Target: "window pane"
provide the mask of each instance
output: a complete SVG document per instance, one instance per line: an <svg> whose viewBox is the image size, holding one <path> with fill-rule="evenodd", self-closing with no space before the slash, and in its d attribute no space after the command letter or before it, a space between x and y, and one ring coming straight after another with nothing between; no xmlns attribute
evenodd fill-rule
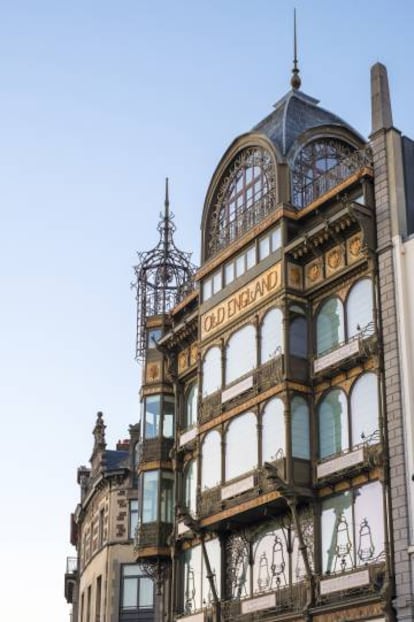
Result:
<svg viewBox="0 0 414 622"><path fill-rule="evenodd" d="M221 556L219 540L217 539L206 541L206 548L213 577L216 592L220 597L220 582ZM207 577L207 569L202 556L202 599L203 605L213 603L213 594L211 589L210 582Z"/></svg>
<svg viewBox="0 0 414 622"><path fill-rule="evenodd" d="M341 452L349 447L348 423L347 402L345 393L340 390L332 390L323 399L319 408L319 452L320 458L324 458L330 455Z"/></svg>
<svg viewBox="0 0 414 622"><path fill-rule="evenodd" d="M198 395L198 387L196 383L193 383L187 395L186 404L186 412L185 427L189 428L197 423L197 417Z"/></svg>
<svg viewBox="0 0 414 622"><path fill-rule="evenodd" d="M256 331L253 326L247 325L232 335L229 340L226 352L226 385L255 368L257 364L256 349Z"/></svg>
<svg viewBox="0 0 414 622"><path fill-rule="evenodd" d="M245 254L243 254L236 258L236 276L238 277L245 273Z"/></svg>
<svg viewBox="0 0 414 622"><path fill-rule="evenodd" d="M261 362L262 364L283 352L283 334L282 330L283 326L283 316L280 309L272 309L265 315L261 329Z"/></svg>
<svg viewBox="0 0 414 622"><path fill-rule="evenodd" d="M217 347L210 348L206 354L203 362L202 375L203 397L212 393L220 389L221 387L221 350Z"/></svg>
<svg viewBox="0 0 414 622"><path fill-rule="evenodd" d="M272 590L272 591L289 584L289 555L287 551L286 539L283 533L282 529L273 529L260 536L253 546L254 561L253 572L253 592L258 593Z"/></svg>
<svg viewBox="0 0 414 622"><path fill-rule="evenodd" d="M281 231L280 227L275 228L271 233L271 248L272 252L274 252L281 247Z"/></svg>
<svg viewBox="0 0 414 622"><path fill-rule="evenodd" d="M146 397L144 401L145 407L145 438L153 438L159 436L160 426L160 408L161 396L158 395Z"/></svg>
<svg viewBox="0 0 414 622"><path fill-rule="evenodd" d="M352 492L347 492L343 494L333 497L322 503L321 531L322 541L322 555L323 573L331 573L338 572L352 568L354 563L353 551L354 547L352 519Z"/></svg>
<svg viewBox="0 0 414 622"><path fill-rule="evenodd" d="M285 428L284 405L282 400L275 398L267 403L263 412L262 423L262 457L263 463L267 461L272 461L285 456Z"/></svg>
<svg viewBox="0 0 414 622"><path fill-rule="evenodd" d="M235 277L235 266L233 261L226 264L225 269L225 281L226 285L227 285L233 281Z"/></svg>
<svg viewBox="0 0 414 622"><path fill-rule="evenodd" d="M325 303L321 308L317 317L317 355L321 354L335 347L339 344L344 341L344 331L343 308L342 302L337 298L332 298Z"/></svg>
<svg viewBox="0 0 414 622"><path fill-rule="evenodd" d="M184 477L184 503L186 507L192 515L196 514L197 481L197 464L195 460L191 460L186 469Z"/></svg>
<svg viewBox="0 0 414 622"><path fill-rule="evenodd" d="M156 346L156 342L161 338L162 334L162 333L161 329L155 328L156 329L151 329L148 331L147 340L147 347L150 348L155 348Z"/></svg>
<svg viewBox="0 0 414 622"><path fill-rule="evenodd" d="M212 282L211 278L209 278L204 280L202 284L203 296L203 301L204 301L208 299L212 296Z"/></svg>
<svg viewBox="0 0 414 622"><path fill-rule="evenodd" d="M289 335L290 353L294 356L302 358L307 358L308 351L307 344L307 319L302 317L298 317L293 319L290 324Z"/></svg>
<svg viewBox="0 0 414 622"><path fill-rule="evenodd" d="M249 248L246 253L247 267L247 269L249 269L255 265L255 248L254 246L250 248Z"/></svg>
<svg viewBox="0 0 414 622"><path fill-rule="evenodd" d="M259 256L260 260L262 260L270 254L270 240L269 235L267 235L260 239L259 244Z"/></svg>
<svg viewBox="0 0 414 622"><path fill-rule="evenodd" d="M367 563L372 563L383 557L384 553L384 531L383 508L382 487L379 481L366 485L356 490L354 512L355 517L356 551L356 565L363 565Z"/></svg>
<svg viewBox="0 0 414 622"><path fill-rule="evenodd" d="M158 491L159 471L148 471L143 473L143 500L142 521L143 523L156 521L158 518Z"/></svg>
<svg viewBox="0 0 414 622"><path fill-rule="evenodd" d="M129 576L133 576L135 577L139 575L141 571L140 572L140 568L138 564L127 564L122 566L122 572L124 577Z"/></svg>
<svg viewBox="0 0 414 622"><path fill-rule="evenodd" d="M206 436L202 445L202 489L213 487L221 483L221 439L220 434L216 431L211 431Z"/></svg>
<svg viewBox="0 0 414 622"><path fill-rule="evenodd" d="M184 596L183 600L184 604L184 613L189 614L194 611L201 608L202 601L201 596L201 546L196 546L185 551L183 555L184 576L183 579Z"/></svg>
<svg viewBox="0 0 414 622"><path fill-rule="evenodd" d="M138 577L125 577L123 582L122 605L122 609L132 608L136 608L138 604Z"/></svg>
<svg viewBox="0 0 414 622"><path fill-rule="evenodd" d="M130 517L129 524L129 538L134 538L136 529L138 522L138 500L130 500L129 505L130 514L129 519Z"/></svg>
<svg viewBox="0 0 414 622"><path fill-rule="evenodd" d="M221 271L221 270L214 274L212 278L213 280L213 292L214 294L218 292L222 288Z"/></svg>
<svg viewBox="0 0 414 622"><path fill-rule="evenodd" d="M140 577L139 582L139 608L152 608L154 604L154 586L152 580L144 577Z"/></svg>
<svg viewBox="0 0 414 622"><path fill-rule="evenodd" d="M372 281L369 279L363 279L356 283L352 288L347 301L347 323L348 339L353 336L359 333L365 329L367 334L371 334L373 330L372 321L373 323L373 302Z"/></svg>
<svg viewBox="0 0 414 622"><path fill-rule="evenodd" d="M231 421L226 434L226 455L225 466L226 480L234 478L257 467L258 462L257 451L257 423L256 416L252 413L246 413Z"/></svg>
<svg viewBox="0 0 414 622"><path fill-rule="evenodd" d="M174 398L175 397L167 395L163 397L163 436L166 438L173 438L174 434Z"/></svg>
<svg viewBox="0 0 414 622"><path fill-rule="evenodd" d="M164 472L161 477L161 512L160 519L162 522L171 523L173 522L173 508L174 500L173 496L174 486L174 477L172 473Z"/></svg>
<svg viewBox="0 0 414 622"><path fill-rule="evenodd" d="M292 457L307 459L310 459L310 446L309 423L309 414L307 402L302 398L297 396L292 399L291 405L292 427Z"/></svg>
<svg viewBox="0 0 414 622"><path fill-rule="evenodd" d="M375 373L364 373L354 384L351 395L351 410L352 440L353 446L363 442L379 442L379 436L378 434L379 426L378 379Z"/></svg>

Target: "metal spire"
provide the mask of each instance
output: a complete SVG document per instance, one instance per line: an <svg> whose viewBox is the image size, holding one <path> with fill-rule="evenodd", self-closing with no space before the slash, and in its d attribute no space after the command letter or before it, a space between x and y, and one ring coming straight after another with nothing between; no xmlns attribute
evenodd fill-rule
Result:
<svg viewBox="0 0 414 622"><path fill-rule="evenodd" d="M294 9L294 52L293 65L291 81L291 85L294 90L298 90L301 85L301 80L299 74L297 54L297 41L296 18L296 9Z"/></svg>

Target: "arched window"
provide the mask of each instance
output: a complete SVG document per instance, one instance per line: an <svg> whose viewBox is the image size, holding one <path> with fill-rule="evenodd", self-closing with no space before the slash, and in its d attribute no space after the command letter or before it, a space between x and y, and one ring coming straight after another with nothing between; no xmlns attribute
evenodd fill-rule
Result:
<svg viewBox="0 0 414 622"><path fill-rule="evenodd" d="M317 316L316 329L317 353L319 355L332 349L339 345L345 339L344 326L344 317L343 304L339 298L331 298L322 305Z"/></svg>
<svg viewBox="0 0 414 622"><path fill-rule="evenodd" d="M257 366L256 341L256 329L251 325L246 325L231 336L227 344L226 357L226 384L230 383L253 369Z"/></svg>
<svg viewBox="0 0 414 622"><path fill-rule="evenodd" d="M197 415L198 393L198 385L194 382L187 393L185 403L185 420L184 424L187 429L193 426L197 423Z"/></svg>
<svg viewBox="0 0 414 622"><path fill-rule="evenodd" d="M275 460L276 458L280 458L286 456L285 445L285 428L284 405L282 400L278 398L272 398L266 405L263 411L262 420L262 459L263 463Z"/></svg>
<svg viewBox="0 0 414 622"><path fill-rule="evenodd" d="M324 138L309 143L300 150L295 159L292 169L292 203L299 208L303 208L324 193L328 191L352 173L352 167L350 156L356 149L338 139Z"/></svg>
<svg viewBox="0 0 414 622"><path fill-rule="evenodd" d="M370 372L362 374L354 384L351 393L351 410L352 444L357 445L363 442L378 442L379 418L378 383L378 378L376 374Z"/></svg>
<svg viewBox="0 0 414 622"><path fill-rule="evenodd" d="M196 514L197 483L197 464L195 460L191 460L186 467L184 474L184 481L183 485L184 493L184 502L185 506L192 515Z"/></svg>
<svg viewBox="0 0 414 622"><path fill-rule="evenodd" d="M245 413L232 420L227 430L226 439L225 476L227 480L234 478L257 467L258 462L257 451L257 423L256 416L252 413Z"/></svg>
<svg viewBox="0 0 414 622"><path fill-rule="evenodd" d="M335 389L328 392L322 400L319 407L319 455L321 459L349 448L348 416L347 399L345 393L341 390Z"/></svg>
<svg viewBox="0 0 414 622"><path fill-rule="evenodd" d="M218 431L214 430L206 435L202 444L201 456L201 489L216 487L215 486L221 483L221 437Z"/></svg>
<svg viewBox="0 0 414 622"><path fill-rule="evenodd" d="M299 396L294 396L291 402L291 411L292 447L292 457L297 458L310 459L310 442L309 419L309 409L306 400Z"/></svg>
<svg viewBox="0 0 414 622"><path fill-rule="evenodd" d="M373 291L371 279L366 278L360 280L354 284L349 294L346 304L347 326L347 335L348 339L362 331L369 334L373 332Z"/></svg>
<svg viewBox="0 0 414 622"><path fill-rule="evenodd" d="M202 366L202 377L203 397L215 392L221 388L221 352L219 347L214 346L208 350L204 358Z"/></svg>
<svg viewBox="0 0 414 622"><path fill-rule="evenodd" d="M283 316L281 310L277 308L274 308L267 312L263 320L261 328L261 362L262 364L282 353L283 349Z"/></svg>
<svg viewBox="0 0 414 622"><path fill-rule="evenodd" d="M242 235L269 214L276 204L275 190L276 186L276 180L275 169L271 154L262 148L250 147L239 153L226 172L214 200L215 202L211 212L208 224L206 257L210 257Z"/></svg>

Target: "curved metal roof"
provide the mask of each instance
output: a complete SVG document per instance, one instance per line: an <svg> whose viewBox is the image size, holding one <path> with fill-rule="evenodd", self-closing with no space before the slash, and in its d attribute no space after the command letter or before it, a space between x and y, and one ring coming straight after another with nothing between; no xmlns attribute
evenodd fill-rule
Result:
<svg viewBox="0 0 414 622"><path fill-rule="evenodd" d="M359 133L342 119L336 115L318 106L319 100L315 99L296 89L292 89L274 105L274 111L255 126L252 131L263 133L276 145L282 155L286 156L294 143L305 131L322 126L336 126L344 128L356 135L360 141L366 142Z"/></svg>

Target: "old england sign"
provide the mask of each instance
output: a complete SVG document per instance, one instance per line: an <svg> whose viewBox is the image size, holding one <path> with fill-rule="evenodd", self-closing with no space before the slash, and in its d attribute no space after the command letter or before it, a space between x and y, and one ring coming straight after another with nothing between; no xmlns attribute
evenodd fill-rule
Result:
<svg viewBox="0 0 414 622"><path fill-rule="evenodd" d="M230 322L236 319L253 308L276 291L278 290L281 284L281 264L279 263L272 267L222 302L218 304L201 316L201 339L205 339L224 327Z"/></svg>

